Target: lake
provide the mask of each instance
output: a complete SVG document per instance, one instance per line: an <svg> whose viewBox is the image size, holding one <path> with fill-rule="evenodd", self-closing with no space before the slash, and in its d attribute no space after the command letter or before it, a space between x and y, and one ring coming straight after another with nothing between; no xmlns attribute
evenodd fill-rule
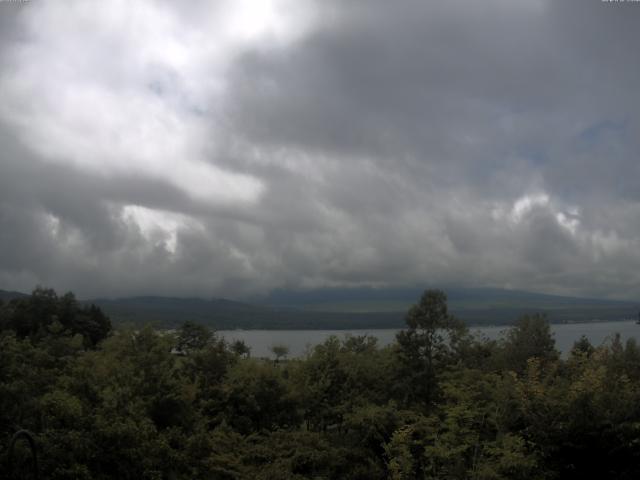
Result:
<svg viewBox="0 0 640 480"><path fill-rule="evenodd" d="M304 355L306 351L316 345L324 342L328 337L335 335L342 339L346 335L358 336L367 334L378 338L379 345L384 346L394 341L398 329L364 329L362 330L244 330L218 331L227 341L242 340L251 348L251 355L255 357L274 357L269 348L275 345L284 345L289 348L291 357ZM629 338L640 338L640 325L636 325L634 321L610 322L579 323L571 324L552 324L551 328L556 342L556 347L563 353L567 353L571 348L574 342L584 334L595 347L618 332L624 342ZM489 326L485 327L470 327L471 332L480 333L491 339L497 338L507 327L503 326Z"/></svg>

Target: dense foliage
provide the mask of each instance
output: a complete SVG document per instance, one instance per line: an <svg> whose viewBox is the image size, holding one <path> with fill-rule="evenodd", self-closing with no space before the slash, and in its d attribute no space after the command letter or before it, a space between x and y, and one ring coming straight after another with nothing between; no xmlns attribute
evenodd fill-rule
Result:
<svg viewBox="0 0 640 480"><path fill-rule="evenodd" d="M540 316L524 317L498 341L474 338L448 313L445 294L428 290L407 315L407 327L390 347L379 348L374 337L331 338L300 359L288 359L285 351L276 352L277 360L251 358L245 344L229 345L208 330L188 322L174 334L151 329L110 331L110 324L99 309L79 306L71 294L60 297L50 290L37 289L31 297L0 304L0 472L6 472L8 439L21 427L35 433L43 479L519 479L636 478L640 473L640 349L632 339L623 345L618 336L596 348L582 337L565 359L558 356L547 322Z"/></svg>

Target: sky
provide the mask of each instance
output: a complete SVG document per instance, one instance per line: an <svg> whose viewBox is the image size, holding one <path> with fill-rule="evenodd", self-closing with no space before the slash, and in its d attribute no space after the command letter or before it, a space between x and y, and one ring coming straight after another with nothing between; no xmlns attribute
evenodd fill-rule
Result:
<svg viewBox="0 0 640 480"><path fill-rule="evenodd" d="M1 0L0 5L0 289L29 291L38 284L76 292L80 297L158 295L243 298L277 289L430 286L496 287L592 297L637 299L640 287L640 2L610 2L598 0L442 0L251 0L189 1Z"/></svg>

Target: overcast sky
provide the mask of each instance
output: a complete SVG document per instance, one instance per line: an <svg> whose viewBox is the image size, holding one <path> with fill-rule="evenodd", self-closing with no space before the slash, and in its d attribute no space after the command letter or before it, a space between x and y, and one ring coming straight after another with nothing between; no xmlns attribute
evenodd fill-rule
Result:
<svg viewBox="0 0 640 480"><path fill-rule="evenodd" d="M31 290L37 283L75 292L82 297L144 294L243 297L283 287L450 285L514 288L553 293L634 299L640 296L640 2L471 0L465 1L384 0L74 1L33 0L23 3L0 1L0 289Z"/></svg>

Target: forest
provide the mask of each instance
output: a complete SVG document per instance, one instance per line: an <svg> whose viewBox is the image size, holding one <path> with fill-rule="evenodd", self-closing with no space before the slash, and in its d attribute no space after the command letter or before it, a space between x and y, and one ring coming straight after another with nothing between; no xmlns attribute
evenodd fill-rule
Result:
<svg viewBox="0 0 640 480"><path fill-rule="evenodd" d="M427 289L406 314L406 324L392 345L380 348L373 337L332 337L301 358L253 359L249 348L241 342L229 344L206 327L187 321L175 333L147 328L113 328L109 319L98 307L80 304L71 293L59 296L51 289L38 288L29 296L0 303L0 475L4 478L29 478L34 458L25 440L10 448L13 435L24 428L35 440L40 479L443 479L631 479L640 476L640 349L633 338L623 344L618 335L595 347L580 337L566 356L559 355L545 317L534 314L523 316L497 340L476 337L449 313L445 292Z"/></svg>

